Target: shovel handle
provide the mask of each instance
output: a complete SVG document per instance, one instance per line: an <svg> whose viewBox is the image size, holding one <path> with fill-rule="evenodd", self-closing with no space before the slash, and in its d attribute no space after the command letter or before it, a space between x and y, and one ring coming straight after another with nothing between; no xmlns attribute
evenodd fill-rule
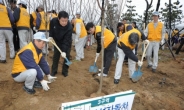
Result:
<svg viewBox="0 0 184 110"><path fill-rule="evenodd" d="M96 63L98 56L96 56L95 59L95 63Z"/></svg>
<svg viewBox="0 0 184 110"><path fill-rule="evenodd" d="M143 44L144 46L144 50L142 55L141 62L143 62L143 59L145 55L147 49L149 45L149 42L145 48L145 43Z"/></svg>

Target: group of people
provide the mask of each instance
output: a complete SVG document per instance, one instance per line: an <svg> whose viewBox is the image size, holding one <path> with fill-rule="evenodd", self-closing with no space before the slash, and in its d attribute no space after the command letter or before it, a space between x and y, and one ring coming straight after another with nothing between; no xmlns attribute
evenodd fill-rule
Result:
<svg viewBox="0 0 184 110"><path fill-rule="evenodd" d="M51 16L45 15L47 14L44 10L44 8L41 4L36 11L29 15L26 9L27 5L24 0L20 0L19 8L15 8L13 13L5 6L3 4L2 0L0 0L0 13L4 15L0 19L3 21L0 26L0 38L1 44L0 48L1 52L0 62L3 63L6 58L5 56L6 50L3 50L5 46L5 37L8 37L8 42L11 48L10 54L10 58L15 58L13 63L12 74L13 79L17 82L24 82L23 88L26 92L30 94L34 94L35 92L34 88L42 88L46 91L50 90L48 83L53 82L57 77L54 76L58 73L58 65L60 57L68 58L69 60L72 43L74 40L76 54L75 61L81 61L85 58L84 51L84 47L86 43L88 35L93 35L97 42L96 57L99 57L102 48L101 39L103 36L104 40L103 44L104 50L104 58L103 75L104 77L108 76L112 60L117 47L119 57L117 62L116 67L114 78L114 83L117 84L119 83L122 72L122 65L124 61L124 57L127 56L128 60L129 72L129 76L130 80L134 70L135 72L136 63L138 63L138 66L142 66L143 62L138 60L136 55L135 50L139 41L142 40L146 44L150 43L147 52L148 68L152 68L152 72L156 72L156 69L158 65L158 57L159 43L163 41L165 32L164 25L158 21L159 15L158 11L153 13L153 21L149 23L144 33L138 29L133 25L125 23L118 23L118 37L115 36L112 31L105 28L102 36L102 27L98 25L94 25L94 22L89 22L85 25L83 21L80 17L80 13L76 13L76 18L72 19L73 20L69 19L69 14L65 11L61 11L57 14L51 14ZM54 48L53 63L52 61L51 72L49 66L46 60L45 61L45 56L48 55L48 43L51 36L61 50L62 54L55 46ZM20 50L15 54L13 43L13 39L12 26L15 25L18 31L18 35L20 46ZM64 60L62 67L62 75L67 78L68 72L69 66L65 64L68 61ZM153 57L153 62L150 60L151 56L152 50L154 54ZM34 35L28 34L31 30L35 33ZM48 77L48 81L43 78L45 75ZM75 33L75 38L74 36L72 40L72 33ZM13 4L17 4L14 1ZM102 74L98 74L99 76Z"/></svg>

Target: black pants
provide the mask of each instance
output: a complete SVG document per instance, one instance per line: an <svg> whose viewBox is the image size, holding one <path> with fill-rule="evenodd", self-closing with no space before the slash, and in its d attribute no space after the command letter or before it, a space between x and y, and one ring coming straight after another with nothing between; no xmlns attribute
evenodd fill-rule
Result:
<svg viewBox="0 0 184 110"><path fill-rule="evenodd" d="M180 45L177 49L175 53L175 54L179 54L179 52L184 44L184 38L182 38L180 44Z"/></svg>
<svg viewBox="0 0 184 110"><path fill-rule="evenodd" d="M58 69L58 65L61 54L55 46L54 49L53 61L52 68L52 72L50 73L55 74L56 74ZM68 73L69 66L64 63L68 62L64 59L62 69L62 73L65 77L69 74ZM66 56L69 60L71 48L69 48L68 50L67 48Z"/></svg>
<svg viewBox="0 0 184 110"><path fill-rule="evenodd" d="M113 41L108 47L104 49L104 62L103 60L104 64L104 68L103 72L104 74L108 74L109 69L112 61L112 57L113 58L117 43L116 39L114 40Z"/></svg>
<svg viewBox="0 0 184 110"><path fill-rule="evenodd" d="M19 39L18 30L15 28L13 28L13 38L14 50L17 51L20 49Z"/></svg>

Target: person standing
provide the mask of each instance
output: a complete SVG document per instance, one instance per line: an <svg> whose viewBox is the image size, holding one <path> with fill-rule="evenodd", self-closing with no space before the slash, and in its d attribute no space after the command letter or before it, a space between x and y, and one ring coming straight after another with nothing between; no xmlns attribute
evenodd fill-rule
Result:
<svg viewBox="0 0 184 110"><path fill-rule="evenodd" d="M112 59L116 48L117 40L113 33L109 30L105 28L104 30L104 34L102 36L101 33L101 26L96 26L91 22L89 22L88 24L87 22L86 29L88 33L93 35L94 33L94 36L97 41L97 46L96 57L100 57L99 56L102 46L101 45L101 37L104 37L104 57L103 61L104 63L103 68L104 66L103 71L103 76L105 76L105 78L108 74ZM98 76L102 75L99 72Z"/></svg>
<svg viewBox="0 0 184 110"><path fill-rule="evenodd" d="M80 13L77 13L76 15L76 19L74 21L74 31L76 35L75 36L75 45L76 55L76 59L74 60L80 61L84 59L84 47L86 43L87 39L87 32L85 28L85 26L82 19L80 17Z"/></svg>
<svg viewBox="0 0 184 110"><path fill-rule="evenodd" d="M19 52L18 51L20 48L20 42L19 44L20 40L19 42L19 37L17 28L15 24L13 24L12 28L13 26L13 38L14 48L15 52ZM12 14L17 7L16 5L17 1L15 0L10 0L10 4L12 12Z"/></svg>
<svg viewBox="0 0 184 110"><path fill-rule="evenodd" d="M147 38L150 42L149 47L148 45L147 53L146 55L148 64L147 68L152 68L152 72L154 72L155 74L158 64L158 54L160 41L162 45L163 44L165 36L165 29L163 23L162 23L158 21L159 17L159 12L156 11L152 13L152 17L153 21L148 24L145 31L145 36L149 36ZM153 63L151 60L152 50L153 52Z"/></svg>
<svg viewBox="0 0 184 110"><path fill-rule="evenodd" d="M30 27L30 16L26 9L27 9L27 4L25 0L20 0L18 4L19 8L16 8L14 11L13 15L15 19L16 26L18 31L20 44L20 49L22 48L30 42L30 35L29 31Z"/></svg>
<svg viewBox="0 0 184 110"><path fill-rule="evenodd" d="M6 63L6 43L5 41L7 38L10 50L10 57L12 60L15 56L15 54L13 40L12 25L14 24L14 20L13 16L11 12L11 10L9 10L5 5L4 7L3 2L4 1L0 0L0 16L1 14L0 21L0 63Z"/></svg>
<svg viewBox="0 0 184 110"><path fill-rule="evenodd" d="M43 90L47 91L50 89L48 85L48 83L54 82L53 81L57 78L50 75L50 71L49 66L42 54L42 50L40 50L44 47L45 43L49 41L43 32L37 32L34 36L33 41L28 44L21 49L17 54L14 61L12 70L12 74L11 74L13 78L16 82L24 82L24 84L23 88L26 92L30 94L34 94L36 91L35 92L34 88L43 88ZM44 80L44 75L46 75L48 79L48 81L46 80Z"/></svg>
<svg viewBox="0 0 184 110"><path fill-rule="evenodd" d="M60 57L60 54L63 58L67 57L69 60L71 48L72 42L72 35L73 29L71 24L68 20L69 16L67 12L65 11L60 11L57 18L53 18L50 23L50 27L49 36L53 38L58 46L61 50L63 52L62 55L56 47L54 47L54 53L53 57L52 70L51 75L54 76L57 74L58 69L58 65ZM68 62L64 59L64 60L62 68L62 74L65 78L66 77L68 76L68 72L69 66L64 63Z"/></svg>

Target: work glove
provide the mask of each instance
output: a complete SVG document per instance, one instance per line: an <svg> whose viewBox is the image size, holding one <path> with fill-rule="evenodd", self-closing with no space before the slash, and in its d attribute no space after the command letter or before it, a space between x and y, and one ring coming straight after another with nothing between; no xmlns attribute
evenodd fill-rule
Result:
<svg viewBox="0 0 184 110"><path fill-rule="evenodd" d="M149 40L146 39L145 41L144 39L144 43L147 44L149 43Z"/></svg>
<svg viewBox="0 0 184 110"><path fill-rule="evenodd" d="M161 43L162 46L164 44L164 40L161 40L160 44Z"/></svg>
<svg viewBox="0 0 184 110"><path fill-rule="evenodd" d="M38 31L35 26L34 28L33 26L33 29L36 33Z"/></svg>
<svg viewBox="0 0 184 110"><path fill-rule="evenodd" d="M49 81L51 84L54 80L55 82L55 79L58 77L54 77L49 74L50 75L47 75Z"/></svg>
<svg viewBox="0 0 184 110"><path fill-rule="evenodd" d="M49 41L53 39L52 37L49 37L47 38Z"/></svg>
<svg viewBox="0 0 184 110"><path fill-rule="evenodd" d="M76 43L80 40L78 38L75 38L75 43Z"/></svg>
<svg viewBox="0 0 184 110"><path fill-rule="evenodd" d="M143 62L139 61L138 60L138 65L140 68L143 64Z"/></svg>
<svg viewBox="0 0 184 110"><path fill-rule="evenodd" d="M63 58L66 58L66 53L64 52L62 52L61 55Z"/></svg>
<svg viewBox="0 0 184 110"><path fill-rule="evenodd" d="M96 57L99 57L100 53L96 53Z"/></svg>
<svg viewBox="0 0 184 110"><path fill-rule="evenodd" d="M48 91L50 89L48 85L48 83L51 83L49 81L43 80L42 79L41 84L43 88L43 90Z"/></svg>

